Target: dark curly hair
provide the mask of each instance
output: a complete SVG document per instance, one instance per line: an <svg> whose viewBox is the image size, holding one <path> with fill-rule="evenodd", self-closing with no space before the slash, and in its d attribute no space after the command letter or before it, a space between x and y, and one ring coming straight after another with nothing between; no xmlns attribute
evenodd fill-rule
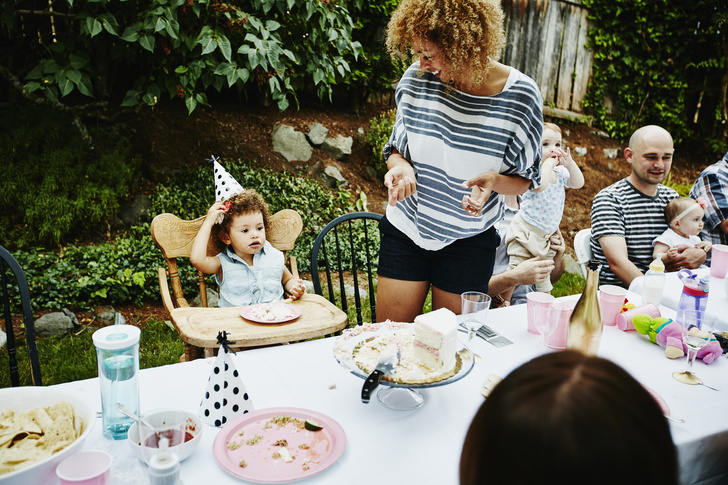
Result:
<svg viewBox="0 0 728 485"><path fill-rule="evenodd" d="M440 48L450 69L455 73L463 74L467 72L471 82L478 85L484 83L493 61L497 60L506 41L503 26L504 17L500 0L402 0L390 19L387 32L386 45L393 58L407 59L412 57L411 44L412 39L423 39L428 40Z"/></svg>
<svg viewBox="0 0 728 485"><path fill-rule="evenodd" d="M269 221L270 215L268 206L262 196L253 189L247 189L244 191L235 195L228 199L232 204L230 208L225 215L222 222L219 226L218 235L223 233L228 234L234 218L240 215L245 215L257 212L262 213L266 234L269 234Z"/></svg>

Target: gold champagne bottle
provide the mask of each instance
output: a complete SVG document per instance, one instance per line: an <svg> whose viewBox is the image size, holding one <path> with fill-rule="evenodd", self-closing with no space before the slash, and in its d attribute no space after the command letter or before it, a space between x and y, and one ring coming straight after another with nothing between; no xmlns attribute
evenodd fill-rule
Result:
<svg viewBox="0 0 728 485"><path fill-rule="evenodd" d="M597 292L597 288L599 280L599 267L595 270L591 269L587 269L587 276L585 288L572 313L570 320L567 339L567 348L580 351L588 355L597 355L598 349L603 328L603 324L599 304Z"/></svg>

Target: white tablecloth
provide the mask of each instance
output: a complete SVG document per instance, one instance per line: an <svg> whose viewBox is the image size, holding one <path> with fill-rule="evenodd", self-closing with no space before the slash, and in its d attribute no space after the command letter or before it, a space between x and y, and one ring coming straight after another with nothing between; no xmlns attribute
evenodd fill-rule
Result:
<svg viewBox="0 0 728 485"><path fill-rule="evenodd" d="M728 298L725 287L726 281L725 279L710 277L707 306L706 311L715 315L720 323L717 326L722 330L728 331ZM666 273L665 284L661 304L673 310L677 310L680 297L682 293L683 285L679 279L677 272ZM629 287L630 291L641 295L643 286L644 275L633 280ZM709 268L699 268L698 270L694 270L700 277L709 276ZM641 302L641 297L637 297L635 304L639 306Z"/></svg>
<svg viewBox="0 0 728 485"><path fill-rule="evenodd" d="M473 416L482 403L481 386L490 373L505 376L513 369L541 352L540 337L526 332L526 305L490 311L488 324L516 343L497 349L476 336L472 349L484 358L464 379L446 386L424 389L425 403L421 408L406 412L387 409L375 399L364 405L359 398L363 380L341 368L332 355L333 338L239 352L233 358L257 409L283 406L310 409L326 414L341 424L347 436L346 451L332 467L308 479L306 483L321 485L370 484L374 481L384 484L456 485L462 442ZM678 449L683 483L726 483L728 476L728 361L724 356L709 366L697 361L694 370L708 383L722 389L719 393L701 386L689 386L675 381L670 373L684 367L686 360L669 361L659 347L635 332L624 333L615 327L605 327L598 354L615 361L665 400L673 416L685 419L685 424L669 424ZM213 361L208 359L143 370L140 374L141 412L162 408L178 408L197 413ZM219 429L205 425L199 449L181 465L181 477L185 485L242 483L218 466L211 447ZM114 455L111 485L144 483L145 468L132 454L127 441L111 441L102 437L100 418L85 445L85 449L105 449ZM97 378L57 386L82 393L100 410L100 399ZM671 310L663 309L668 317Z"/></svg>

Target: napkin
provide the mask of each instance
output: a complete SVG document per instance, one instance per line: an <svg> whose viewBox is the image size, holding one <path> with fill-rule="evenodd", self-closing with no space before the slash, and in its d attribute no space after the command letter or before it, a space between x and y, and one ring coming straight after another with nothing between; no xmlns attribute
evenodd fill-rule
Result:
<svg viewBox="0 0 728 485"><path fill-rule="evenodd" d="M222 345L213 366L207 385L206 391L200 406L199 415L202 421L206 424L217 427L222 427L229 421L242 414L248 413L254 409L253 403L225 345Z"/></svg>

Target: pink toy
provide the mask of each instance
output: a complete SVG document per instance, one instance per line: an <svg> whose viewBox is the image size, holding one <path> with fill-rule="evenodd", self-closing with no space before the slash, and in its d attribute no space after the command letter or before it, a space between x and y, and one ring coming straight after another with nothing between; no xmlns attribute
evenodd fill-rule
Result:
<svg viewBox="0 0 728 485"><path fill-rule="evenodd" d="M642 334L648 335L651 341L657 344L664 350L667 357L672 359L681 357L685 355L687 351L687 347L682 343L681 326L677 323L666 317L653 318L649 315L643 314L633 316L632 322L636 331ZM722 355L722 348L717 340L711 340L708 344L697 352L696 357L703 360L704 364L710 364L717 358Z"/></svg>

